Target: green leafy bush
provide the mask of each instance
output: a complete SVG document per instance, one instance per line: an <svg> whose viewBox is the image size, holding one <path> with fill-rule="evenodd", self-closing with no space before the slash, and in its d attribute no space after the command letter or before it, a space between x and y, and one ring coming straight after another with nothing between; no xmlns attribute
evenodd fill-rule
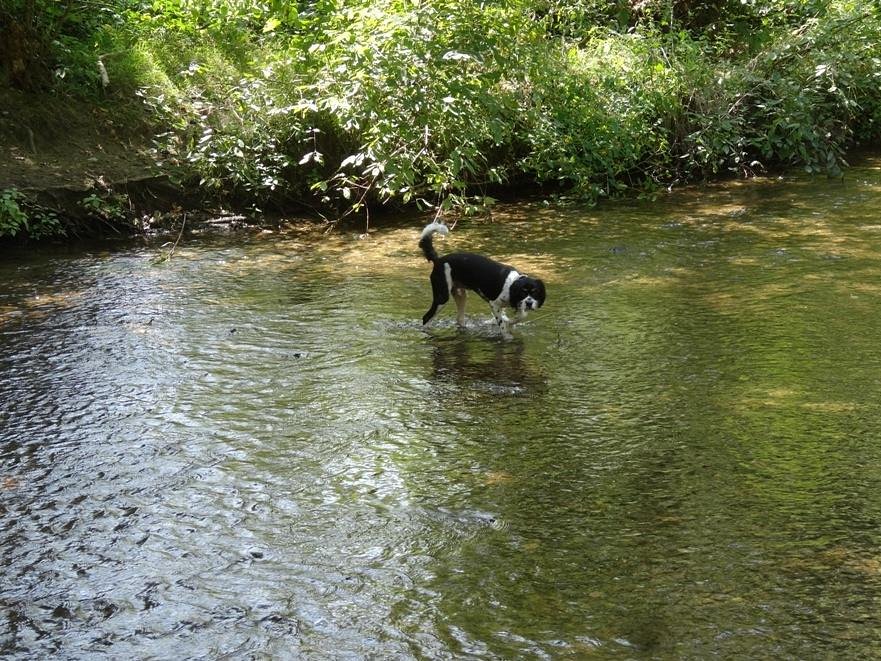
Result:
<svg viewBox="0 0 881 661"><path fill-rule="evenodd" d="M31 14L31 23L54 35L55 70L69 72L59 85L95 88L99 55L119 96L138 88L150 118L165 129L156 144L161 161L192 174L209 195L258 202L273 198L317 198L340 215L389 202L472 209L489 200L494 186L527 179L589 199L634 190L643 191L727 172L747 175L765 166L800 166L811 172L839 173L847 149L881 137L881 11L877 4L839 0L688 2L684 0L648 0L641 2L478 0L379 0L284 2L277 0L120 0L96 3L94 12ZM47 0L9 0L42 6Z"/></svg>
<svg viewBox="0 0 881 661"><path fill-rule="evenodd" d="M13 237L28 229L28 221L26 213L22 210L21 205L24 196L18 191L14 189L7 189L0 192L0 238L5 237Z"/></svg>
<svg viewBox="0 0 881 661"><path fill-rule="evenodd" d="M5 189L0 192L0 238L26 237L37 240L59 236L65 236L66 232L60 220L55 212L38 204L16 189Z"/></svg>

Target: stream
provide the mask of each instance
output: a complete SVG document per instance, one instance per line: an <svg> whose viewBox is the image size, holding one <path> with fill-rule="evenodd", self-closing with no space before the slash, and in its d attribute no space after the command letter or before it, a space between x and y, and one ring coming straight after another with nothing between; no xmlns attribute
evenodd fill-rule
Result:
<svg viewBox="0 0 881 661"><path fill-rule="evenodd" d="M469 295L466 329L457 329L452 301L427 331L419 322L430 302L429 267L415 244L428 216L399 218L369 232L301 226L265 233L184 237L169 261L159 240L6 251L0 255L0 651L4 659L185 658L871 658L881 647L881 297L881 160L868 160L838 180L793 176L729 182L662 195L655 201L619 201L585 209L528 202L499 206L490 218L460 221L447 238L434 237L439 253L463 250L486 253L546 281L548 302L503 340L484 301Z"/></svg>

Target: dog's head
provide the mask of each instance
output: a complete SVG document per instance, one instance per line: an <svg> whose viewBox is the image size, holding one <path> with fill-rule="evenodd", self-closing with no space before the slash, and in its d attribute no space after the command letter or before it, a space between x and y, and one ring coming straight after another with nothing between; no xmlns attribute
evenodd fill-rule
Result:
<svg viewBox="0 0 881 661"><path fill-rule="evenodd" d="M513 307L523 314L531 310L539 309L544 303L546 296L544 283L539 279L526 276L521 276L511 285L510 294L510 302Z"/></svg>

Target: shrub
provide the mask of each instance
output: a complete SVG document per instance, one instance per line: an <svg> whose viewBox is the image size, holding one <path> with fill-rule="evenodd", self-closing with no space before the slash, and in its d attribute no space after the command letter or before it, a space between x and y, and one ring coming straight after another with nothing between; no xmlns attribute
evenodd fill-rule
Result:
<svg viewBox="0 0 881 661"><path fill-rule="evenodd" d="M38 204L16 189L6 189L0 192L0 238L9 238L25 236L37 240L58 236L64 236L66 232L56 213L52 210Z"/></svg>
<svg viewBox="0 0 881 661"><path fill-rule="evenodd" d="M28 222L27 216L21 207L23 196L20 192L14 189L7 189L0 192L0 238L5 237L12 237L16 236L20 233L27 230Z"/></svg>
<svg viewBox="0 0 881 661"><path fill-rule="evenodd" d="M303 198L312 194L343 215L375 204L408 203L469 209L488 201L490 186L525 178L591 199L635 189L646 190L729 171L747 175L763 165L801 166L812 172L838 173L847 149L881 135L881 9L875 4L839 0L686 2L681 0L543 2L455 0L379 0L284 2L277 0L117 0L80 7L65 17L57 7L21 22L53 35L51 65L69 90L98 88L96 58L101 55L119 96L139 87L150 117L165 127L156 150L162 161L194 173L207 193L260 203L281 196ZM48 7L46 0L5 0L16 6Z"/></svg>

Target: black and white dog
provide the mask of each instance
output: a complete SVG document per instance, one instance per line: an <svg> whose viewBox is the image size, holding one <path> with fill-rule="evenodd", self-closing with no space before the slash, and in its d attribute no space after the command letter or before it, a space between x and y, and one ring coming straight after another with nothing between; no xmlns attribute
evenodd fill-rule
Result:
<svg viewBox="0 0 881 661"><path fill-rule="evenodd" d="M452 294L457 306L457 319L459 326L464 326L466 290L472 290L489 303L496 322L505 337L510 337L510 329L512 325L524 320L528 311L540 308L546 299L545 286L541 280L523 275L512 267L475 253L454 253L439 257L433 245L432 237L435 232L445 235L450 231L445 224L434 222L426 226L422 232L419 244L427 260L434 264L430 277L433 295L432 305L423 317L423 324L427 324L433 319L439 307L447 302ZM510 321L504 311L508 307L515 309L518 315Z"/></svg>

